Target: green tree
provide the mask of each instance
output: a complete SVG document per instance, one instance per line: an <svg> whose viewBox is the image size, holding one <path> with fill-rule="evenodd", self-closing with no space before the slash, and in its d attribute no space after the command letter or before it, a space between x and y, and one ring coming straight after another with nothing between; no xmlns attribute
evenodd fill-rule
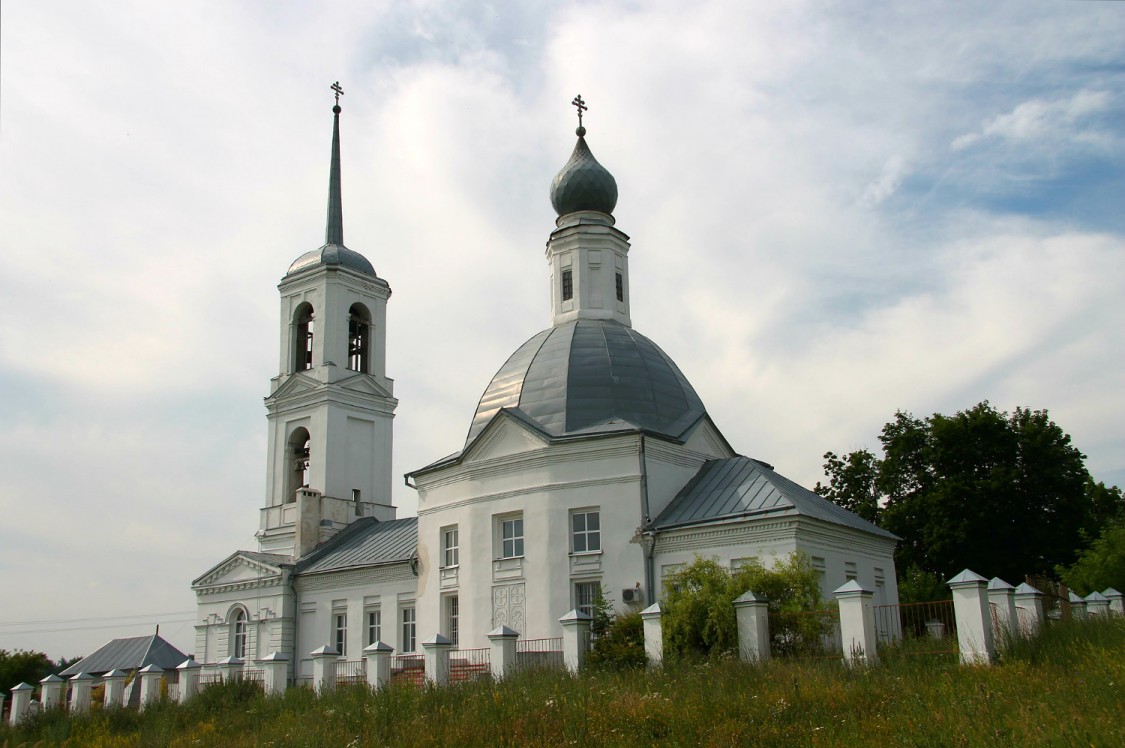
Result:
<svg viewBox="0 0 1125 748"><path fill-rule="evenodd" d="M798 553L776 562L770 570L755 561L730 572L715 560L698 557L667 580L662 608L664 614L662 621L665 649L670 656L715 655L735 651L738 645L736 616L733 605L734 600L748 590L768 598L771 615L782 615L782 628L772 631L774 639L792 641L808 636L808 632L797 632L793 627L809 617L793 617L796 612L816 610L820 603L819 576L807 558Z"/></svg>
<svg viewBox="0 0 1125 748"><path fill-rule="evenodd" d="M832 452L824 454L826 475L831 479L827 486L817 483L813 491L871 522L877 522L880 508L878 502L879 495L876 486L878 475L878 462L874 454L865 449L851 452L843 458Z"/></svg>
<svg viewBox="0 0 1125 748"><path fill-rule="evenodd" d="M1125 590L1125 520L1120 518L1105 527L1101 534L1094 540L1089 548L1083 550L1074 564L1068 567L1058 566L1057 572L1064 583L1079 594L1084 595L1111 587L1120 590Z"/></svg>
<svg viewBox="0 0 1125 748"><path fill-rule="evenodd" d="M1074 563L1077 553L1109 518L1121 513L1121 491L1091 481L1082 454L1045 410L1016 409L1014 413L999 412L986 401L951 416L935 414L924 420L899 411L879 436L883 451L881 460L864 449L842 457L828 451L824 459L828 486L817 485L819 493L850 510L857 508L902 538L895 555L900 571L913 567L945 579L964 568L1017 581L1028 573L1050 573L1056 566Z"/></svg>
<svg viewBox="0 0 1125 748"><path fill-rule="evenodd" d="M9 694L12 687L24 682L35 685L43 678L55 671L54 663L44 654L40 652L19 650L12 652L0 649L0 690L5 694Z"/></svg>

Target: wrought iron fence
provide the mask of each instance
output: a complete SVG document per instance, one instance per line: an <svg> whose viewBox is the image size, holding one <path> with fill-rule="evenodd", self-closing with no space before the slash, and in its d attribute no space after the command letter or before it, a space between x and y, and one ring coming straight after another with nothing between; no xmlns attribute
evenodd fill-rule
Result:
<svg viewBox="0 0 1125 748"><path fill-rule="evenodd" d="M337 686L359 685L366 684L367 680L366 673L366 660L338 660L335 664L335 681Z"/></svg>
<svg viewBox="0 0 1125 748"><path fill-rule="evenodd" d="M520 640L516 640L516 667L523 669L554 668L562 668L564 664L562 648L562 637Z"/></svg>
<svg viewBox="0 0 1125 748"><path fill-rule="evenodd" d="M953 600L874 606L876 633L883 656L926 654L945 654L958 652Z"/></svg>
<svg viewBox="0 0 1125 748"><path fill-rule="evenodd" d="M392 683L410 683L421 686L425 680L425 667L424 656L419 654L405 654L392 657L391 676Z"/></svg>
<svg viewBox="0 0 1125 748"><path fill-rule="evenodd" d="M812 611L771 611L768 615L771 655L786 658L839 658L843 655L838 606Z"/></svg>
<svg viewBox="0 0 1125 748"><path fill-rule="evenodd" d="M481 648L477 649L470 649L452 650L449 657L450 673L450 682L463 682L473 680L485 676L491 672L490 655L490 648Z"/></svg>
<svg viewBox="0 0 1125 748"><path fill-rule="evenodd" d="M260 685L264 685L265 679L265 673L264 669L256 668L246 668L241 673L241 677L243 680L256 683Z"/></svg>

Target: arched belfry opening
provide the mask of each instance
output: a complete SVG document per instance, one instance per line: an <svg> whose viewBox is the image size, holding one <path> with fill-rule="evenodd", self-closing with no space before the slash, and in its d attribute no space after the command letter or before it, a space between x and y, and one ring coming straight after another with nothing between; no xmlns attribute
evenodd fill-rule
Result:
<svg viewBox="0 0 1125 748"><path fill-rule="evenodd" d="M293 320L293 324L295 332L293 348L294 352L293 371L296 372L308 370L313 368L313 346L315 330L314 313L313 307L307 303L302 303L296 309Z"/></svg>
<svg viewBox="0 0 1125 748"><path fill-rule="evenodd" d="M366 306L360 303L355 303L349 308L348 323L348 369L362 373L369 373L370 367L371 315Z"/></svg>
<svg viewBox="0 0 1125 748"><path fill-rule="evenodd" d="M287 486L285 496L285 503L295 502L297 489L309 487L311 450L311 438L309 432L304 428L298 428L291 434L286 447Z"/></svg>

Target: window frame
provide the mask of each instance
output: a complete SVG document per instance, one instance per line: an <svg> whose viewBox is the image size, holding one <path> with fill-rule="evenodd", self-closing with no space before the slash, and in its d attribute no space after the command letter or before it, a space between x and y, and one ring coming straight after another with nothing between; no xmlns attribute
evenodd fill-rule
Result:
<svg viewBox="0 0 1125 748"><path fill-rule="evenodd" d="M444 569L455 568L459 567L459 532L458 525L452 525L441 528L441 561L440 568Z"/></svg>
<svg viewBox="0 0 1125 748"><path fill-rule="evenodd" d="M460 616L459 595L449 595L444 598L445 627L447 631L447 636L456 647L459 642L459 622Z"/></svg>
<svg viewBox="0 0 1125 748"><path fill-rule="evenodd" d="M368 646L382 640L382 633L381 608L370 608L366 611L366 622L367 644Z"/></svg>
<svg viewBox="0 0 1125 748"><path fill-rule="evenodd" d="M525 535L524 518L522 513L501 516L497 518L498 524L498 559L504 559L523 558L525 549ZM510 537L506 536L510 524L512 533ZM511 544L509 553L509 543Z"/></svg>
<svg viewBox="0 0 1125 748"><path fill-rule="evenodd" d="M600 580L588 580L575 580L573 583L574 609L586 613L592 617L594 606L601 591L601 584ZM582 601L588 597L587 602Z"/></svg>
<svg viewBox="0 0 1125 748"><path fill-rule="evenodd" d="M600 538L601 534L600 521L600 506L573 510L569 514L570 546L572 554L577 555L602 553ZM589 526L591 516L596 519L597 528L590 530ZM575 523L581 516L584 527L580 530L576 528ZM591 539L595 540L597 548L591 548ZM579 549L579 538L581 538L583 547Z"/></svg>
<svg viewBox="0 0 1125 748"><path fill-rule="evenodd" d="M347 620L348 616L346 610L337 609L333 611L332 617L333 629L333 639L337 653L341 657L347 657Z"/></svg>
<svg viewBox="0 0 1125 748"><path fill-rule="evenodd" d="M240 607L235 611L231 625L231 637L232 645L229 649L231 655L238 659L245 659L247 655L249 642L249 616L244 608Z"/></svg>
<svg viewBox="0 0 1125 748"><path fill-rule="evenodd" d="M561 301L569 301L573 299L573 270L570 268L566 268L561 271Z"/></svg>
<svg viewBox="0 0 1125 748"><path fill-rule="evenodd" d="M416 607L413 605L402 608L400 617L401 627L401 645L403 653L412 653L416 651L417 643L417 624Z"/></svg>

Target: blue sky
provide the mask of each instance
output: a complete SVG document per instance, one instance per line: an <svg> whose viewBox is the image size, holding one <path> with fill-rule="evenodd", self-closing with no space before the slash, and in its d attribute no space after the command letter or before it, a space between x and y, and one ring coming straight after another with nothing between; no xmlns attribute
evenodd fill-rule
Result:
<svg viewBox="0 0 1125 748"><path fill-rule="evenodd" d="M972 2L958 4L671 2L540 3L350 2L322 10L298 3L17 2L0 6L0 289L6 301L0 348L5 481L0 489L0 568L5 582L0 647L33 647L57 656L86 653L110 635L142 634L164 612L162 631L192 649L190 581L236 548L251 548L264 491L265 418L261 400L278 365L277 282L293 258L322 243L331 121L329 84L341 81L345 240L391 282L387 372L396 380L395 471L400 474L460 448L479 394L508 354L549 322L543 247L554 221L546 189L573 146L573 95L587 99L590 147L619 182L618 227L630 235L633 324L677 360L732 445L811 487L821 476L822 453L876 447L879 429L899 408L921 416L966 408L986 398L1000 409L1046 408L1086 455L1096 479L1125 484L1125 350L1125 127L1125 7L1118 3ZM139 626L49 634L68 625L19 623L127 615ZM402 514L414 512L414 496L395 478Z"/></svg>

